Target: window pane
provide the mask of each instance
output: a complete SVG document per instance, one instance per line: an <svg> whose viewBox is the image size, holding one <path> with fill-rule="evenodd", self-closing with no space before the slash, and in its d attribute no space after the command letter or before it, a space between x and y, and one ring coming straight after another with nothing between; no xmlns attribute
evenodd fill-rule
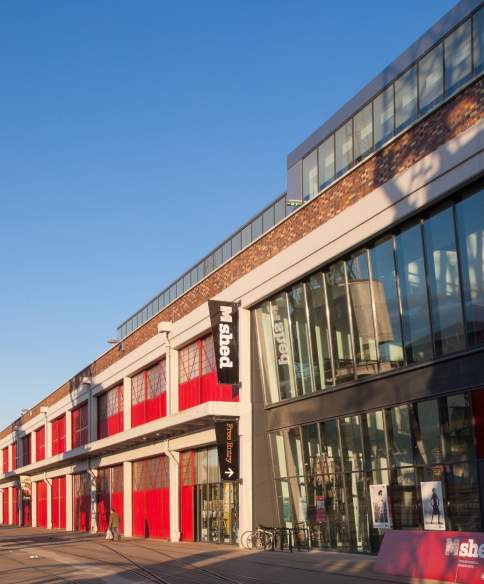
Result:
<svg viewBox="0 0 484 584"><path fill-rule="evenodd" d="M237 253L241 250L241 233L239 232L233 237L232 238L232 253L233 255Z"/></svg>
<svg viewBox="0 0 484 584"><path fill-rule="evenodd" d="M262 306L258 307L255 311L255 316L257 329L260 363L263 373L264 391L266 403L273 403L279 401L277 370L273 338L273 329L269 302L265 302Z"/></svg>
<svg viewBox="0 0 484 584"><path fill-rule="evenodd" d="M311 477L322 474L321 459L321 451L319 442L318 429L316 424L310 424L310 425L302 427L302 439L304 458L304 467L306 476Z"/></svg>
<svg viewBox="0 0 484 584"><path fill-rule="evenodd" d="M373 103L374 121L374 136L375 148L377 148L392 137L394 133L394 87L392 85L375 98Z"/></svg>
<svg viewBox="0 0 484 584"><path fill-rule="evenodd" d="M395 81L395 106L396 128L397 133L417 118L417 70L415 66Z"/></svg>
<svg viewBox="0 0 484 584"><path fill-rule="evenodd" d="M274 226L274 208L272 205L270 208L266 210L263 214L263 231L266 232L266 231Z"/></svg>
<svg viewBox="0 0 484 584"><path fill-rule="evenodd" d="M445 484L448 506L446 511L449 519L449 525L447 529L459 531L481 531L478 475L477 477L477 469L475 464L457 464L451 465L446 469Z"/></svg>
<svg viewBox="0 0 484 584"><path fill-rule="evenodd" d="M411 430L410 423L409 409L407 405L401 405L387 410L387 420L388 442L390 456L392 465L401 466L412 465L414 461L413 456L413 451Z"/></svg>
<svg viewBox="0 0 484 584"><path fill-rule="evenodd" d="M275 222L276 224L283 220L285 218L286 214L286 201L285 197L283 198L278 200L275 205Z"/></svg>
<svg viewBox="0 0 484 584"><path fill-rule="evenodd" d="M214 253L213 255L214 259L214 269L218 267L222 264L222 248L218 248Z"/></svg>
<svg viewBox="0 0 484 584"><path fill-rule="evenodd" d="M252 221L252 241L253 241L262 234L262 216L258 216L255 220Z"/></svg>
<svg viewBox="0 0 484 584"><path fill-rule="evenodd" d="M335 176L335 165L334 142L334 135L332 135L318 148L319 166L319 190L321 190L334 180Z"/></svg>
<svg viewBox="0 0 484 584"><path fill-rule="evenodd" d="M464 309L466 320L467 336L469 344L474 345L484 343L484 189L456 205L456 215L462 274L462 285L464 300Z"/></svg>
<svg viewBox="0 0 484 584"><path fill-rule="evenodd" d="M330 318L330 327L332 338L333 359L335 366L335 370L336 382L342 382L354 379L353 353L348 312L348 305L344 271L345 267L343 262L339 262L330 267L330 271L325 274L326 280L327 298L329 306Z"/></svg>
<svg viewBox="0 0 484 584"><path fill-rule="evenodd" d="M399 305L397 292L393 250L393 241L389 239L377 245L370 250L372 277L372 292L375 304L376 322L379 350L380 370L397 367L403 365L403 354Z"/></svg>
<svg viewBox="0 0 484 584"><path fill-rule="evenodd" d="M428 301L420 225L418 224L398 234L396 239L397 245L397 263L401 292L403 316L403 326L405 353L408 363L425 361L432 357L432 341L430 331L430 323L428 311Z"/></svg>
<svg viewBox="0 0 484 584"><path fill-rule="evenodd" d="M307 201L314 197L318 192L318 180L317 157L317 150L313 150L303 161L303 199Z"/></svg>
<svg viewBox="0 0 484 584"><path fill-rule="evenodd" d="M338 433L338 428L336 419L320 423L321 442L323 462L323 475L332 474L341 470L341 454Z"/></svg>
<svg viewBox="0 0 484 584"><path fill-rule="evenodd" d="M386 450L385 437L384 418L383 411L380 410L362 415L362 421L363 439L365 450L365 457L367 461L367 468L376 469L387 468L388 464Z"/></svg>
<svg viewBox="0 0 484 584"><path fill-rule="evenodd" d="M274 336L276 351L277 366L281 399L296 397L296 388L293 367L293 359L292 350L290 342L290 330L286 300L286 296L283 292L271 301Z"/></svg>
<svg viewBox="0 0 484 584"><path fill-rule="evenodd" d="M355 162L357 162L367 155L373 149L373 123L372 104L370 103L354 116L354 152Z"/></svg>
<svg viewBox="0 0 484 584"><path fill-rule="evenodd" d="M304 395L314 391L312 386L310 357L309 340L309 328L306 309L305 294L303 285L297 285L290 290L288 294L289 312L291 320L292 338L292 343L294 354L294 363L297 387L299 395Z"/></svg>
<svg viewBox="0 0 484 584"><path fill-rule="evenodd" d="M471 41L471 21L469 19L444 40L445 54L445 68L446 90L447 94L451 93L468 80L472 72Z"/></svg>
<svg viewBox="0 0 484 584"><path fill-rule="evenodd" d="M242 248L244 248L250 244L251 240L251 225L247 225L242 231Z"/></svg>
<svg viewBox="0 0 484 584"><path fill-rule="evenodd" d="M473 420L470 396L468 393L444 397L446 420L444 426L444 438L446 447L445 451L447 460L452 462L470 460L474 459L475 455L474 439Z"/></svg>
<svg viewBox="0 0 484 584"><path fill-rule="evenodd" d="M353 161L353 140L352 119L336 132L335 138L336 150L336 175L338 176L344 173L351 165Z"/></svg>
<svg viewBox="0 0 484 584"><path fill-rule="evenodd" d="M347 261L347 273L351 307L357 369L357 376L362 377L377 373L377 357L371 293L369 275L367 253L365 251Z"/></svg>
<svg viewBox="0 0 484 584"><path fill-rule="evenodd" d="M474 15L474 69L476 74L479 74L484 68L484 8L482 8Z"/></svg>
<svg viewBox="0 0 484 584"><path fill-rule="evenodd" d="M459 270L454 232L453 210L450 208L428 219L424 224L424 230L430 292L430 302L436 355L441 355L464 349L464 331L459 276Z"/></svg>
<svg viewBox="0 0 484 584"><path fill-rule="evenodd" d="M420 510L418 506L417 490L416 485L415 472L413 467L409 468L400 468L392 472L392 482L391 486L392 500L392 508L393 528L400 529L417 528L420 524Z"/></svg>
<svg viewBox="0 0 484 584"><path fill-rule="evenodd" d="M231 256L232 254L231 245L231 241L229 240L223 245L222 250L222 258L223 262L227 261Z"/></svg>
<svg viewBox="0 0 484 584"><path fill-rule="evenodd" d="M270 434L270 438L272 455L274 467L274 473L275 477L288 477L287 470L285 452L284 437L282 431L277 431Z"/></svg>
<svg viewBox="0 0 484 584"><path fill-rule="evenodd" d="M304 472L301 436L299 428L291 428L288 432L288 436L289 446L286 450L288 476L301 476Z"/></svg>
<svg viewBox="0 0 484 584"><path fill-rule="evenodd" d="M440 44L423 58L420 61L418 65L419 71L419 101L420 113L424 113L436 105L443 97L443 46Z"/></svg>
<svg viewBox="0 0 484 584"><path fill-rule="evenodd" d="M330 342L330 332L328 327L323 276L322 274L316 274L310 278L307 289L310 319L311 325L311 335L313 355L313 362L316 390L324 389L333 384L333 378L331 361Z"/></svg>
<svg viewBox="0 0 484 584"><path fill-rule="evenodd" d="M416 460L417 464L426 464L424 465L439 463L443 461L440 428L440 420L438 404L438 400L429 400L415 404L413 408L415 419L415 428Z"/></svg>
<svg viewBox="0 0 484 584"><path fill-rule="evenodd" d="M363 451L361 429L359 416L352 416L340 418L340 427L343 458L345 470L350 472L363 469Z"/></svg>

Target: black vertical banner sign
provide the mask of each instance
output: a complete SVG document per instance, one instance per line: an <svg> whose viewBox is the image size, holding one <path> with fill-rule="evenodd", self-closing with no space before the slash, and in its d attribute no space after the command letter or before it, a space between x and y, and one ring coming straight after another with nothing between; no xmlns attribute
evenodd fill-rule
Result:
<svg viewBox="0 0 484 584"><path fill-rule="evenodd" d="M233 303L210 300L208 301L211 325L214 343L218 383L235 385L239 383L239 378L238 335L238 308L237 304Z"/></svg>
<svg viewBox="0 0 484 584"><path fill-rule="evenodd" d="M215 422L216 439L219 463L221 480L226 480L235 481L239 480L239 444L238 421L234 420L228 421L219 421Z"/></svg>

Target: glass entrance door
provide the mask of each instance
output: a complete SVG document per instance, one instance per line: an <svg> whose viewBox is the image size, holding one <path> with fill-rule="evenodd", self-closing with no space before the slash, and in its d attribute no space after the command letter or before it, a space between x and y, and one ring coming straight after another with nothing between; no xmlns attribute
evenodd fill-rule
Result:
<svg viewBox="0 0 484 584"><path fill-rule="evenodd" d="M238 534L238 484L220 482L197 485L196 490L195 510L196 522L196 537L197 541L234 544L236 543Z"/></svg>

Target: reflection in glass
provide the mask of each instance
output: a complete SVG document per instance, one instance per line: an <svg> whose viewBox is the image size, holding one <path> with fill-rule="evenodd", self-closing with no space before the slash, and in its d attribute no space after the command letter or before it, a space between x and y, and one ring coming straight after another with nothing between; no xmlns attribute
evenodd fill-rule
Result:
<svg viewBox="0 0 484 584"><path fill-rule="evenodd" d="M316 391L323 389L333 384L333 379L330 344L330 334L327 320L326 303L324 287L323 274L319 273L311 277L307 286L307 292L311 329L311 339L313 355L313 363Z"/></svg>
<svg viewBox="0 0 484 584"><path fill-rule="evenodd" d="M467 337L470 345L482 344L484 340L484 190L481 191L467 198L456 205L456 216L462 275L462 285L464 300L464 309L466 320Z"/></svg>
<svg viewBox="0 0 484 584"><path fill-rule="evenodd" d="M331 135L328 139L320 145L318 150L319 166L319 189L321 190L333 180L335 176L335 164L334 141L334 135Z"/></svg>
<svg viewBox="0 0 484 584"><path fill-rule="evenodd" d="M394 132L394 91L392 84L373 100L374 128L374 136L375 148L377 148L393 136Z"/></svg>
<svg viewBox="0 0 484 584"><path fill-rule="evenodd" d="M322 455L322 473L326 475L341 471L341 455L339 442L337 420L329 420L320 424Z"/></svg>
<svg viewBox="0 0 484 584"><path fill-rule="evenodd" d="M429 283L430 287L430 303L436 354L441 355L464 349L464 331L460 289L458 260L454 233L453 212L450 208L429 218L424 224L424 231Z"/></svg>
<svg viewBox="0 0 484 584"><path fill-rule="evenodd" d="M481 531L480 510L479 493L477 471L475 464L466 464L460 463L446 467L446 478L445 489L447 498L446 521L448 521L447 529L462 531Z"/></svg>
<svg viewBox="0 0 484 584"><path fill-rule="evenodd" d="M289 446L285 448L286 453L288 476L298 476L303 475L304 470L303 461L302 446L300 430L298 427L289 429L288 436Z"/></svg>
<svg viewBox="0 0 484 584"><path fill-rule="evenodd" d="M446 91L447 94L451 93L468 80L472 72L471 39L471 21L467 20L452 33L446 37L444 41L445 57L445 69Z"/></svg>
<svg viewBox="0 0 484 584"><path fill-rule="evenodd" d="M289 323L286 297L286 293L281 293L274 298L271 303L274 338L274 342L276 350L276 357L281 399L293 398L297 395L293 367L293 358L290 338L291 334Z"/></svg>
<svg viewBox="0 0 484 584"><path fill-rule="evenodd" d="M355 162L357 162L366 156L373 149L373 119L372 104L370 103L354 116L354 152Z"/></svg>
<svg viewBox="0 0 484 584"><path fill-rule="evenodd" d="M346 479L348 506L349 532L351 549L359 551L370 551L368 502L366 497L367 489L367 479L365 473L354 472L346 475Z"/></svg>
<svg viewBox="0 0 484 584"><path fill-rule="evenodd" d="M475 456L473 421L470 394L461 394L444 397L445 411L444 438L445 444L446 460L453 461L472 460Z"/></svg>
<svg viewBox="0 0 484 584"><path fill-rule="evenodd" d="M313 198L318 192L318 171L317 150L313 150L303 161L303 200L307 201Z"/></svg>
<svg viewBox="0 0 484 584"><path fill-rule="evenodd" d="M387 410L387 421L388 443L389 451L392 465L397 466L405 466L413 464L413 450L411 429L410 424L409 407L406 405L400 405Z"/></svg>
<svg viewBox="0 0 484 584"><path fill-rule="evenodd" d="M428 400L416 404L413 409L414 417L414 429L416 452L416 463L425 465L439 463L443 461L440 428L440 420L438 402L437 400Z"/></svg>
<svg viewBox="0 0 484 584"><path fill-rule="evenodd" d="M286 462L285 451L284 437L282 431L276 431L269 434L271 447L272 456L274 468L274 472L276 477L288 477Z"/></svg>
<svg viewBox="0 0 484 584"><path fill-rule="evenodd" d="M436 105L443 97L443 46L440 44L426 55L421 59L418 65L419 75L419 103L420 113L423 114Z"/></svg>
<svg viewBox="0 0 484 584"><path fill-rule="evenodd" d="M330 267L329 272L325 274L328 305L329 305L333 354L335 367L336 383L354 379L353 353L348 310L348 305L345 278L345 267L343 262L338 262Z"/></svg>
<svg viewBox="0 0 484 584"><path fill-rule="evenodd" d="M346 264L353 330L357 368L357 377L377 374L377 355L370 283L367 252L365 251L350 259Z"/></svg>
<svg viewBox="0 0 484 584"><path fill-rule="evenodd" d="M277 374L275 351L273 339L273 329L270 308L270 302L265 302L255 310L255 316L259 347L260 365L263 372L263 380L265 399L265 403L274 403L279 401L278 383Z"/></svg>
<svg viewBox="0 0 484 584"><path fill-rule="evenodd" d="M417 69L415 65L410 70L395 81L395 113L396 131L397 133L416 119L417 115Z"/></svg>
<svg viewBox="0 0 484 584"><path fill-rule="evenodd" d="M353 161L353 136L352 119L336 131L335 138L336 160L336 175L339 176L345 172L351 165Z"/></svg>
<svg viewBox="0 0 484 584"><path fill-rule="evenodd" d="M397 529L408 529L415 528L420 526L420 515L418 505L417 491L414 467L395 469L392 473L392 483L391 487L392 499L393 528Z"/></svg>
<svg viewBox="0 0 484 584"><path fill-rule="evenodd" d="M388 464L386 449L385 435L384 418L383 411L379 410L362 415L362 422L363 442L365 451L366 467L370 469L377 469L386 468Z"/></svg>
<svg viewBox="0 0 484 584"><path fill-rule="evenodd" d="M304 284L299 284L291 289L288 293L288 301L292 335L292 342L294 357L294 364L296 380L299 395L304 395L313 392L311 369L311 361L309 335L309 328L306 309L305 294Z"/></svg>
<svg viewBox="0 0 484 584"><path fill-rule="evenodd" d="M317 424L310 424L310 425L302 427L302 440L304 456L304 465L305 473L309 480L311 480L317 475L321 475L323 471L321 461L322 463Z"/></svg>
<svg viewBox="0 0 484 584"><path fill-rule="evenodd" d="M484 8L481 8L474 16L473 22L474 34L473 36L474 40L474 70L476 74L480 73L484 68Z"/></svg>
<svg viewBox="0 0 484 584"><path fill-rule="evenodd" d="M424 361L432 358L432 340L430 332L430 321L428 311L428 303L425 271L420 226L418 224L398 234L396 239L397 245L397 263L401 292L403 315L403 322L404 342L406 358L408 363Z"/></svg>
<svg viewBox="0 0 484 584"><path fill-rule="evenodd" d="M403 355L399 306L396 285L396 278L392 240L390 239L375 246L370 251L372 278L372 292L375 305L376 325L379 349L380 369L398 367L403 364Z"/></svg>
<svg viewBox="0 0 484 584"><path fill-rule="evenodd" d="M349 416L347 417L340 418L340 423L341 441L345 470L350 471L363 470L363 452L361 428L359 416Z"/></svg>
<svg viewBox="0 0 484 584"><path fill-rule="evenodd" d="M275 480L276 489L276 493L277 505L279 510L280 518L280 522L282 526L286 526L288 527L292 526L293 516L291 501L289 493L289 487L287 478L282 480Z"/></svg>

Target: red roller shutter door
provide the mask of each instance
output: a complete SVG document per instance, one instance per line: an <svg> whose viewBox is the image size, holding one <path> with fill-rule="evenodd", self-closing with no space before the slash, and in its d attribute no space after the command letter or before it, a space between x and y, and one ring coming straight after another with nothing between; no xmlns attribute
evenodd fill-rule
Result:
<svg viewBox="0 0 484 584"><path fill-rule="evenodd" d="M47 485L45 481L40 481L36 483L36 506L37 522L37 526L47 528Z"/></svg>
<svg viewBox="0 0 484 584"><path fill-rule="evenodd" d="M170 531L169 482L169 462L166 456L161 456L133 462L132 512L133 516L133 535L141 537L153 537L168 539Z"/></svg>
<svg viewBox="0 0 484 584"><path fill-rule="evenodd" d="M12 524L15 525L19 525L19 489L16 487L12 487L12 507L13 513Z"/></svg>
<svg viewBox="0 0 484 584"><path fill-rule="evenodd" d="M52 515L52 528L66 528L66 476L62 476L52 479L52 503L51 507Z"/></svg>
<svg viewBox="0 0 484 584"><path fill-rule="evenodd" d="M111 509L115 509L120 516L120 532L124 533L124 499L123 476L123 468L121 464L113 467L108 467L99 469L96 481L97 505L97 525L98 531L102 532L107 531Z"/></svg>
<svg viewBox="0 0 484 584"><path fill-rule="evenodd" d="M180 459L180 504L181 526L181 537L182 541L194 541L194 514L195 466L194 461L195 455L194 451L181 452Z"/></svg>
<svg viewBox="0 0 484 584"><path fill-rule="evenodd" d="M9 499L8 494L8 488L4 488L2 492L2 497L3 519L3 524L7 525L9 522L9 507L8 503Z"/></svg>
<svg viewBox="0 0 484 584"><path fill-rule="evenodd" d="M28 494L22 492L22 526L32 526L31 509L31 496Z"/></svg>
<svg viewBox="0 0 484 584"><path fill-rule="evenodd" d="M73 475L73 529L76 531L84 531L89 532L91 525L91 514L90 491L90 475L86 472Z"/></svg>

